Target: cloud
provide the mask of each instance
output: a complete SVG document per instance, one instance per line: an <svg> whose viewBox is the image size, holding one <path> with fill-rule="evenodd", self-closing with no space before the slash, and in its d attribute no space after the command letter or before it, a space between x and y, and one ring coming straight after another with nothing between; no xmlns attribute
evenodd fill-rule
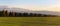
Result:
<svg viewBox="0 0 60 26"><path fill-rule="evenodd" d="M59 11L60 13L60 4L56 4L54 5L50 5L52 6L45 7L45 10L54 11Z"/></svg>
<svg viewBox="0 0 60 26"><path fill-rule="evenodd" d="M54 11L60 11L60 4L56 4L54 5L55 4L48 6L39 6L27 5L9 5L9 7L17 7L27 9L37 11L43 10Z"/></svg>
<svg viewBox="0 0 60 26"><path fill-rule="evenodd" d="M16 5L18 4L14 5L8 5L10 4L6 5L7 6L11 7L15 7L27 9L36 11L45 10L52 11L56 11L60 12L60 4L54 4L46 6L44 6L38 5L40 6L36 5Z"/></svg>

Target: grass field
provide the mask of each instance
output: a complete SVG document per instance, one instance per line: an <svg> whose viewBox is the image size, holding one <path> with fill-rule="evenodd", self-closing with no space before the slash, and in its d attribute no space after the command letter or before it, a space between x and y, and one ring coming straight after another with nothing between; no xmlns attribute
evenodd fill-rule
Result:
<svg viewBox="0 0 60 26"><path fill-rule="evenodd" d="M0 26L60 26L60 17L0 17Z"/></svg>

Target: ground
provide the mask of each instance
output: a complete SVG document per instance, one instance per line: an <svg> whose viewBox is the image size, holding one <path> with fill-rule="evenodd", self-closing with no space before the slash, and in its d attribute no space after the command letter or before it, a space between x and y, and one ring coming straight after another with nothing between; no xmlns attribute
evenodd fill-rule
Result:
<svg viewBox="0 0 60 26"><path fill-rule="evenodd" d="M60 17L0 17L0 26L60 26Z"/></svg>

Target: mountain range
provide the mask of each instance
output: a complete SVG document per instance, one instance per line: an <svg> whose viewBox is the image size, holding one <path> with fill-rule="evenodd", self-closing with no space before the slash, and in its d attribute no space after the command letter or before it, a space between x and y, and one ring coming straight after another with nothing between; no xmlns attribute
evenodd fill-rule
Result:
<svg viewBox="0 0 60 26"><path fill-rule="evenodd" d="M4 6L1 7L0 5L0 11L4 10L8 10L10 12L14 12L25 13L23 12L32 13L42 14L51 15L56 15L60 16L60 12L48 11L34 11L22 8L18 8L14 7L11 8Z"/></svg>

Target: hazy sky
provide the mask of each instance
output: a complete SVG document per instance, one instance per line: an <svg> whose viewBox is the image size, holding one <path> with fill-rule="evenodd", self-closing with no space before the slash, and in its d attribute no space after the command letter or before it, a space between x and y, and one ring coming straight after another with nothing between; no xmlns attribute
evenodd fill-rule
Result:
<svg viewBox="0 0 60 26"><path fill-rule="evenodd" d="M12 7L18 7L27 9L34 10L43 10L56 11L60 11L60 0L0 0L0 5L8 5L10 7L14 6Z"/></svg>

